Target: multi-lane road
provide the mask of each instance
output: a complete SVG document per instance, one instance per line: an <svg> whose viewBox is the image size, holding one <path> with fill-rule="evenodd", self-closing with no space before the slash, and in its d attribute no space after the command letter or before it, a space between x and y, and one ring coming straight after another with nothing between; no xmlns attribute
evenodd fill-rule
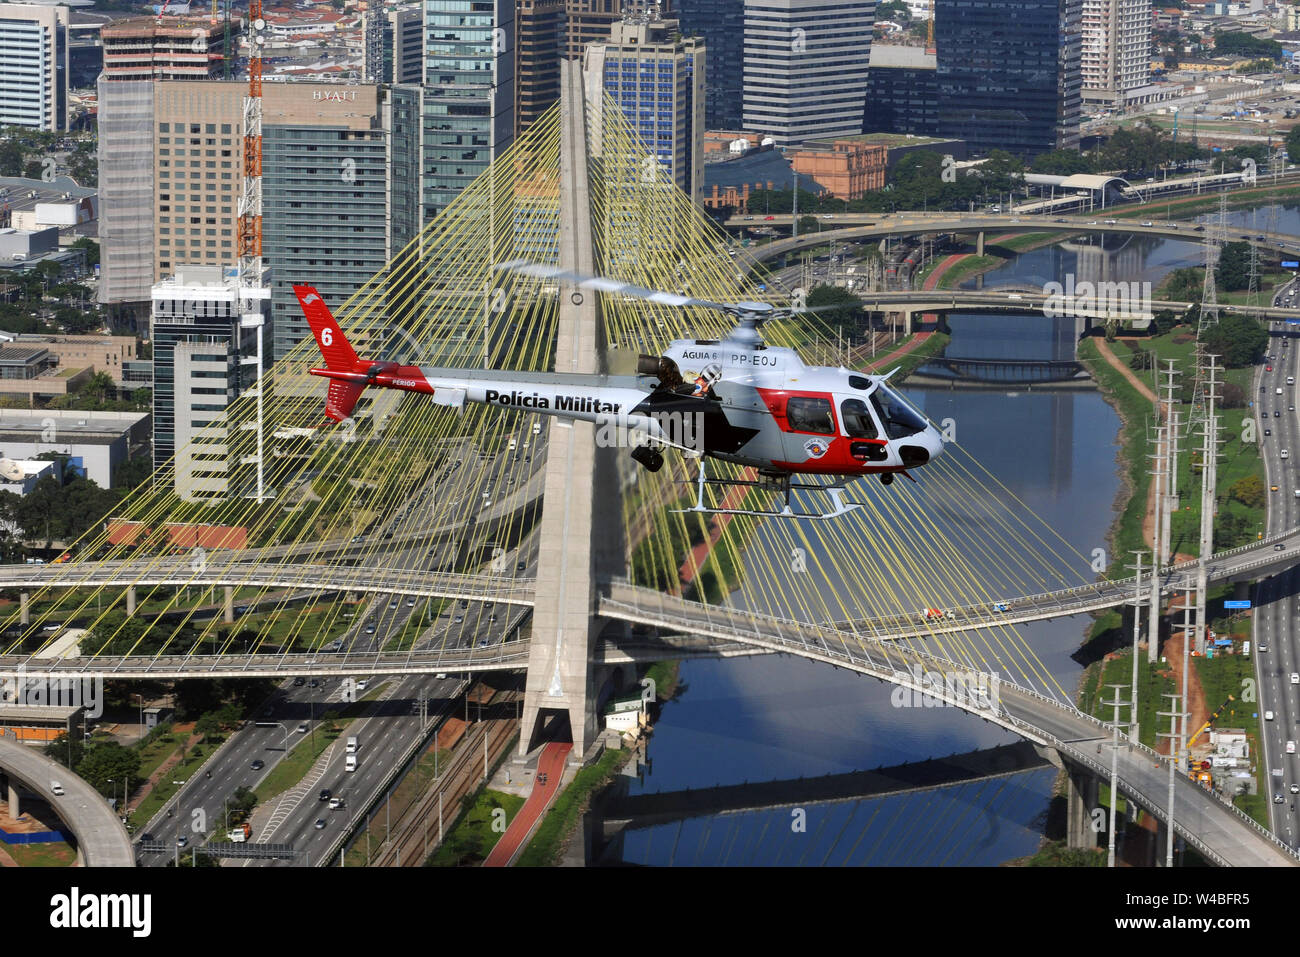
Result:
<svg viewBox="0 0 1300 957"><path fill-rule="evenodd" d="M1292 568L1261 581L1257 587L1254 638L1263 755L1259 756L1266 770L1271 827L1276 835L1293 847L1300 847L1300 817L1295 810L1300 793L1300 755L1286 752L1287 743L1300 737L1300 684L1292 684L1291 675L1300 672L1300 569ZM1300 526L1300 470L1294 465L1300 453L1300 422L1295 411L1295 386L1286 380L1300 377L1300 338L1290 339L1289 326L1276 323L1268 363L1260 373L1257 397L1261 446L1269 488L1268 535ZM1282 301L1295 287L1293 283L1275 296Z"/></svg>

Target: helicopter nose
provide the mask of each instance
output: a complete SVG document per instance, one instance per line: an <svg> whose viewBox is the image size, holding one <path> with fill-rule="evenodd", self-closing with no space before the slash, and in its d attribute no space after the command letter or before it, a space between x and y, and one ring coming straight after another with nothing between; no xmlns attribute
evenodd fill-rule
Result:
<svg viewBox="0 0 1300 957"><path fill-rule="evenodd" d="M899 448L900 457L905 468L914 468L923 466L943 451L943 441L941 433L932 425L928 425L925 430L909 437Z"/></svg>

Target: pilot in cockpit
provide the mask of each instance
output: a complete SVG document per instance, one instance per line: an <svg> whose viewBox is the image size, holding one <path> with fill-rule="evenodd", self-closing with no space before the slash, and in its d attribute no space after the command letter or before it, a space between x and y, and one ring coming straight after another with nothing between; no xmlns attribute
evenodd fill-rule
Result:
<svg viewBox="0 0 1300 957"><path fill-rule="evenodd" d="M711 363L702 370L694 381L694 390L692 395L698 397L712 397L712 385L721 378L722 372L720 364L716 363Z"/></svg>

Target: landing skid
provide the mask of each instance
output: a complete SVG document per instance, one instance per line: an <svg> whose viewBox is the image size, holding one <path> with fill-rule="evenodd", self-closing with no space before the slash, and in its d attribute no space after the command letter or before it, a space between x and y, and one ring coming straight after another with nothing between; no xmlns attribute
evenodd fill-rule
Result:
<svg viewBox="0 0 1300 957"><path fill-rule="evenodd" d="M697 482L697 500L694 506L673 510L678 513L720 514L795 519L826 520L839 517L862 507L861 503L845 502L843 498L846 490L843 486L835 485L826 486L810 484L792 483L789 475L783 476L776 481L776 490L783 492L784 504L780 510L725 509L707 506L704 501L704 489L706 484L728 485L745 485L759 487L770 487L771 483L747 480L708 479L706 473L706 459L701 457ZM798 511L792 507L790 499L792 488L808 489L826 493L831 497L834 507L823 513Z"/></svg>

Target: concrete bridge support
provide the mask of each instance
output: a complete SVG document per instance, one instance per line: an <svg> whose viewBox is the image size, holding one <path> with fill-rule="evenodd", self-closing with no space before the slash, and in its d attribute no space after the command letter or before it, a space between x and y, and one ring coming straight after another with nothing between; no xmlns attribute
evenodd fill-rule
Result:
<svg viewBox="0 0 1300 957"><path fill-rule="evenodd" d="M234 590L232 586L224 586L223 593L223 619L225 623L230 624L234 623Z"/></svg>
<svg viewBox="0 0 1300 957"><path fill-rule="evenodd" d="M11 819L17 819L21 814L19 792L13 777L6 775L6 781L8 796L8 814Z"/></svg>
<svg viewBox="0 0 1300 957"><path fill-rule="evenodd" d="M541 543L536 582L534 616L520 737L521 755L538 743L546 721L567 713L573 742L572 760L580 761L596 735L597 670L590 665L597 633L592 540L596 457L593 425L551 420L539 538ZM559 263L562 269L595 274L587 161L587 129L581 68L576 60L561 64L561 138ZM602 344L596 294L560 284L556 372L596 373Z"/></svg>
<svg viewBox="0 0 1300 957"><path fill-rule="evenodd" d="M126 614L129 616L134 615L136 608L137 596L135 586L127 586L125 600Z"/></svg>
<svg viewBox="0 0 1300 957"><path fill-rule="evenodd" d="M981 257L984 255L985 245L985 232L981 230L977 234L976 255Z"/></svg>
<svg viewBox="0 0 1300 957"><path fill-rule="evenodd" d="M20 621L21 625L26 626L30 625L30 597L28 592L22 591L20 594Z"/></svg>
<svg viewBox="0 0 1300 957"><path fill-rule="evenodd" d="M1097 779L1086 771L1071 769L1067 775L1067 846L1073 849L1091 849L1097 846L1097 832L1093 829L1092 812L1098 805L1099 784Z"/></svg>

